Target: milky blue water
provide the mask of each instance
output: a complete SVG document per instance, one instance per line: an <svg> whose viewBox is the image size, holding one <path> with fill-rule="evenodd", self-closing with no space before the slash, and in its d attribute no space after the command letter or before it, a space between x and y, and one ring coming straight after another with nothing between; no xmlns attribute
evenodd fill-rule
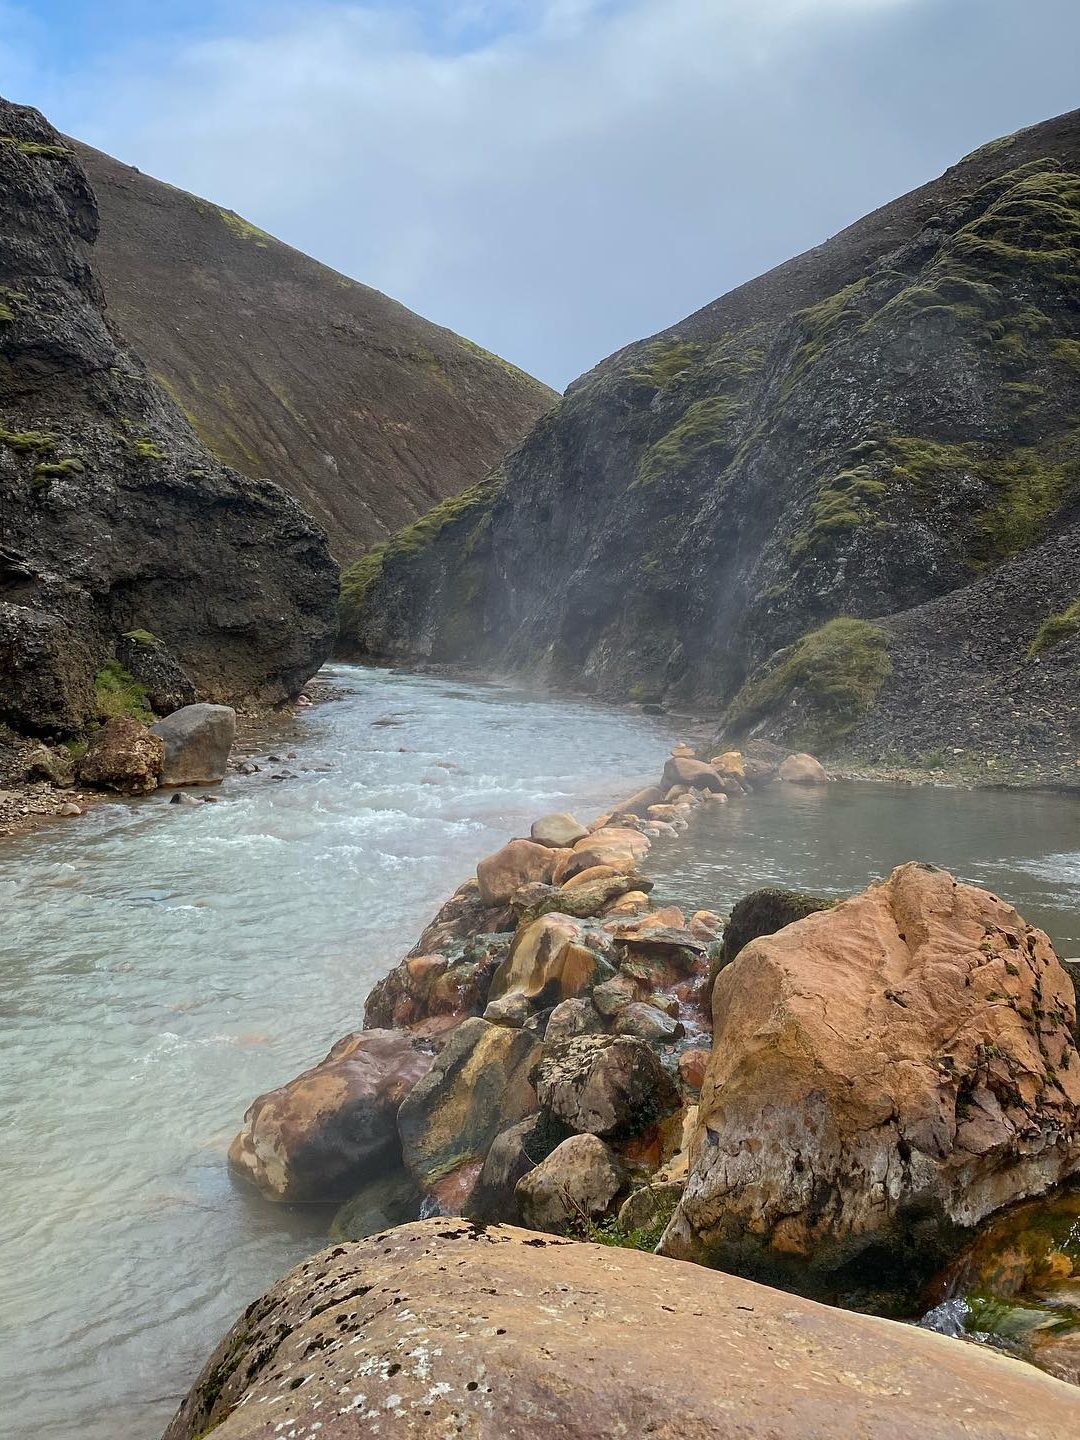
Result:
<svg viewBox="0 0 1080 1440"><path fill-rule="evenodd" d="M272 743L283 760L226 782L219 805L171 806L160 796L108 806L0 848L0 1434L56 1440L152 1440L160 1431L217 1340L243 1307L294 1262L322 1244L331 1212L275 1207L229 1179L224 1153L250 1099L320 1058L337 1037L360 1022L367 990L411 945L438 906L482 857L546 810L571 808L585 819L658 774L674 736L667 722L483 686L339 666L328 672L343 698L307 711ZM771 882L844 892L909 857L935 860L1008 896L1070 954L1080 954L1080 802L1055 797L840 785L818 792L781 787L701 813L691 833L655 846L647 864L660 897L721 910L749 889Z"/></svg>
<svg viewBox="0 0 1080 1440"><path fill-rule="evenodd" d="M251 1098L320 1058L339 1035L360 1024L368 989L411 946L434 911L483 856L545 811L573 806L589 814L658 774L672 739L663 723L588 706L550 703L501 689L336 666L328 673L352 694L305 712L273 749L298 757L225 782L221 803L173 807L161 796L106 806L0 849L0 1435L125 1440L157 1436L210 1350L241 1309L292 1263L322 1244L331 1212L274 1207L228 1179L224 1154Z"/></svg>

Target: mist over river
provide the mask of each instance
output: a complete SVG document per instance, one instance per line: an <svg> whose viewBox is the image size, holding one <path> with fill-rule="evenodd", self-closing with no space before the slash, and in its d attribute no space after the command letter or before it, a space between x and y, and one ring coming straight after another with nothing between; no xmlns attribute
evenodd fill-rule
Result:
<svg viewBox="0 0 1080 1440"><path fill-rule="evenodd" d="M216 1341L243 1307L289 1266L322 1244L334 1210L275 1207L229 1178L224 1153L251 1098L320 1058L339 1035L360 1024L366 995L480 858L547 810L571 809L586 819L658 775L675 734L669 721L485 686L336 665L325 672L342 697L302 713L273 743L283 760L225 782L220 803L170 807L163 796L102 806L84 818L0 846L0 1156L4 1201L0 1223L0 1384L4 1434L87 1440L152 1440L160 1431ZM657 842L644 868L658 880L655 898L722 910L746 891L768 882L846 892L910 857L936 861L1001 893L1050 933L1063 955L1080 955L1080 800L1058 796L851 785L810 792L779 785L748 799L706 809L685 835Z"/></svg>

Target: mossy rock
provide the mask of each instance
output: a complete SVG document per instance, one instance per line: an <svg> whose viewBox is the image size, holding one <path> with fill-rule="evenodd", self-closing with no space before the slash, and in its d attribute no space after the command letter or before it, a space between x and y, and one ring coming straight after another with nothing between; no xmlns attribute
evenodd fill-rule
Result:
<svg viewBox="0 0 1080 1440"><path fill-rule="evenodd" d="M843 738L873 704L892 669L886 634L881 628L863 620L840 616L802 637L797 643L774 657L764 672L748 680L739 691L725 716L725 729L740 734L760 720L778 717L782 709L795 702L801 715L793 740L811 747L831 744Z"/></svg>
<svg viewBox="0 0 1080 1440"><path fill-rule="evenodd" d="M1072 637L1080 631L1080 598L1063 611L1049 617L1041 624L1032 641L1028 651L1028 657L1033 658Z"/></svg>

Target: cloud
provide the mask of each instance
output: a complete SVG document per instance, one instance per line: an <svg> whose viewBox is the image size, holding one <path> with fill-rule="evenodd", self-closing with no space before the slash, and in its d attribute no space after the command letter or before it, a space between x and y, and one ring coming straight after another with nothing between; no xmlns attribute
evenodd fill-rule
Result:
<svg viewBox="0 0 1080 1440"><path fill-rule="evenodd" d="M1029 0L1021 26L1004 0L429 0L409 5L281 4L252 11L233 31L163 49L144 41L136 64L128 51L51 79L42 69L36 91L59 124L148 171L235 208L266 229L561 385L620 344L663 326L931 174L983 139L1067 107L1080 21L1070 0ZM1039 13L1060 27L1050 48Z"/></svg>

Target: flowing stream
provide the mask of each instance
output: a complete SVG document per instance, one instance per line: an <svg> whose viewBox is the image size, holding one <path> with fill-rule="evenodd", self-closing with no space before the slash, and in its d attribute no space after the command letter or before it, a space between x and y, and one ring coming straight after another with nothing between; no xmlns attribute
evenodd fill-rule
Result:
<svg viewBox="0 0 1080 1440"><path fill-rule="evenodd" d="M332 1210L275 1207L229 1179L224 1152L250 1099L321 1057L334 1039L360 1022L365 996L479 859L544 811L571 808L586 818L658 773L673 737L669 722L489 687L336 665L328 671L339 698L304 713L273 741L281 761L225 782L220 803L170 807L162 796L103 806L82 820L0 846L0 1163L4 1200L0 1222L0 1430L45 1440L154 1440L227 1324L287 1267L323 1243ZM1065 955L1080 954L1080 801L1053 796L839 785L816 793L781 787L704 813L690 834L656 844L648 863L659 897L719 910L765 882L847 891L905 858L931 858L998 890L1049 931Z"/></svg>

